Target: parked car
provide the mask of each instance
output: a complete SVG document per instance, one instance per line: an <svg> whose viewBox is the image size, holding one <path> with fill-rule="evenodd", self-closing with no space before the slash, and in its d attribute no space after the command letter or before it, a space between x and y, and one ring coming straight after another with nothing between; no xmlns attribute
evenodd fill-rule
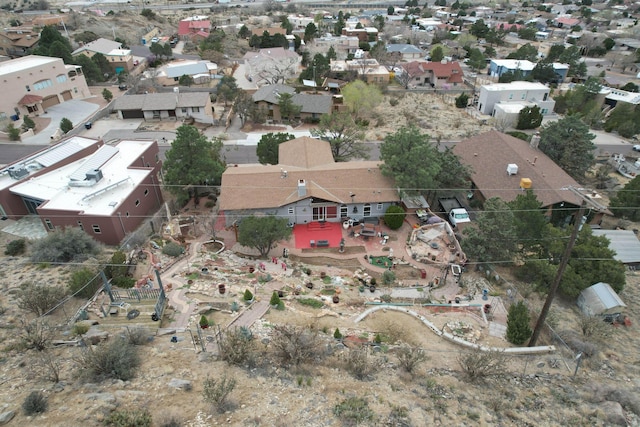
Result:
<svg viewBox="0 0 640 427"><path fill-rule="evenodd" d="M640 151L640 144L637 144L633 145L633 150L636 151Z"/></svg>
<svg viewBox="0 0 640 427"><path fill-rule="evenodd" d="M128 88L129 87L125 84L121 84L118 86L119 90L124 91L126 91Z"/></svg>

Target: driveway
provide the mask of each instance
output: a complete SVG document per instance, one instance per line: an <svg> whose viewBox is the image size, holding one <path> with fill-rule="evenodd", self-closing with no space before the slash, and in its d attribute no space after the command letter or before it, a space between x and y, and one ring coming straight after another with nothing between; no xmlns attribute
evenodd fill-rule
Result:
<svg viewBox="0 0 640 427"><path fill-rule="evenodd" d="M74 127L81 125L83 126L87 119L93 115L99 108L97 104L80 100L70 100L65 102L48 108L46 113L39 117L50 118L51 120L48 126L33 136L23 138L21 143L26 144L46 145L53 142L52 137L56 132L59 127L62 118L67 118L73 123Z"/></svg>

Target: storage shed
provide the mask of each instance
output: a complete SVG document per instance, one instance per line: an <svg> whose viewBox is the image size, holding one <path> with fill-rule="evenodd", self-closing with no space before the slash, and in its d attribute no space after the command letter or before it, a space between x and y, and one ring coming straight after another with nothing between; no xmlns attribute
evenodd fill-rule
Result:
<svg viewBox="0 0 640 427"><path fill-rule="evenodd" d="M590 316L616 314L623 312L626 306L609 284L603 282L599 282L589 287L582 291L577 300L577 304L580 308L583 314Z"/></svg>

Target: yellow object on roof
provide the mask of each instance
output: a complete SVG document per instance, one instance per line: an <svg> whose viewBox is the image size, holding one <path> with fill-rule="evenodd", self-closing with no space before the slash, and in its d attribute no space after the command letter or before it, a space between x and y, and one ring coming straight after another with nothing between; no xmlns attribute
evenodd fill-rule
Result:
<svg viewBox="0 0 640 427"><path fill-rule="evenodd" d="M532 180L528 178L521 178L520 183L520 188L525 189L530 189L532 186Z"/></svg>

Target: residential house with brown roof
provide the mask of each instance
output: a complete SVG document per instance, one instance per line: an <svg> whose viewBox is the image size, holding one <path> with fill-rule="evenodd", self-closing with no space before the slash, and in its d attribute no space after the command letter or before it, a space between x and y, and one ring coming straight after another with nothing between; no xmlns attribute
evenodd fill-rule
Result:
<svg viewBox="0 0 640 427"><path fill-rule="evenodd" d="M396 78L402 82L407 87L429 86L435 88L441 88L454 87L463 84L463 72L458 62L446 62L448 61L436 62L414 61L413 62L405 63L399 65L403 72L396 74Z"/></svg>
<svg viewBox="0 0 640 427"><path fill-rule="evenodd" d="M280 100L280 94L284 93L293 94L292 103L301 107L301 111L295 119L304 120L318 119L324 114L328 114L332 111L333 105L333 96L322 93L296 93L294 88L284 85L270 85L262 87L252 95L253 101L257 104L258 108L266 112L267 119L278 121L282 120L279 104Z"/></svg>
<svg viewBox="0 0 640 427"><path fill-rule="evenodd" d="M249 215L266 214L286 218L290 224L306 224L316 221L342 222L349 218L360 221L382 217L389 206L399 203L399 199L393 180L381 174L379 161L334 162L329 142L306 137L301 137L279 144L279 165L234 165L227 168L222 177L220 199L220 209L224 214L227 226Z"/></svg>
<svg viewBox="0 0 640 427"><path fill-rule="evenodd" d="M21 57L29 54L32 49L35 48L39 40L39 32L34 31L32 27L24 26L14 27L5 28L0 34L0 55L5 55L14 58Z"/></svg>
<svg viewBox="0 0 640 427"><path fill-rule="evenodd" d="M527 189L531 189L541 203L546 215L560 219L573 215L584 200L569 188L580 189L582 186L535 146L535 138L533 145L514 137L492 130L459 142L454 146L453 151L459 157L461 162L472 169L471 177L473 192L473 198L483 202L488 199L496 197L508 202L513 200ZM606 211L592 211L591 223L599 223Z"/></svg>
<svg viewBox="0 0 640 427"><path fill-rule="evenodd" d="M178 25L178 37L183 40L195 40L205 38L207 38L211 32L212 26L208 16L193 16L181 20Z"/></svg>
<svg viewBox="0 0 640 427"><path fill-rule="evenodd" d="M372 58L365 58L342 61L338 60L332 60L330 64L330 68L332 72L336 73L355 72L359 78L370 84L384 85L389 83L390 74L387 68L379 64L377 60Z"/></svg>

